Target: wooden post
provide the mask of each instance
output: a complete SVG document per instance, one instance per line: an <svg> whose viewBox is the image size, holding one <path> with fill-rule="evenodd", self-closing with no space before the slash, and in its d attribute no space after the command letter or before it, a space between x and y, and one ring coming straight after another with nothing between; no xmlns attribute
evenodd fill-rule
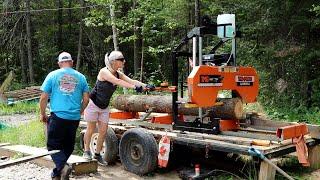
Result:
<svg viewBox="0 0 320 180"><path fill-rule="evenodd" d="M310 167L312 168L319 169L320 167L320 145L315 145L317 146L309 147L308 150L308 159L310 163Z"/></svg>
<svg viewBox="0 0 320 180"><path fill-rule="evenodd" d="M261 161L259 175L258 179L261 180L273 180L275 179L276 169L272 166L266 162L265 161Z"/></svg>

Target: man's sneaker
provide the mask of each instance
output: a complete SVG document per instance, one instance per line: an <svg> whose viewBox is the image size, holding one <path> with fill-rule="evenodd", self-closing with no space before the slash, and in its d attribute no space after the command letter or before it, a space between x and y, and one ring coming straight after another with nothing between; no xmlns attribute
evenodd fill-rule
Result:
<svg viewBox="0 0 320 180"><path fill-rule="evenodd" d="M98 155L95 154L93 158L94 159L96 159L98 163L99 164L103 166L107 166L108 164L103 158L100 154Z"/></svg>
<svg viewBox="0 0 320 180"><path fill-rule="evenodd" d="M90 161L91 159L92 161L92 156L91 151L84 151L83 155L83 159L84 158Z"/></svg>
<svg viewBox="0 0 320 180"><path fill-rule="evenodd" d="M65 164L65 165L61 171L61 180L69 180L69 175L71 174L72 168L67 164Z"/></svg>
<svg viewBox="0 0 320 180"><path fill-rule="evenodd" d="M53 172L51 172L51 176L52 180L61 180L61 176L59 175L57 175Z"/></svg>

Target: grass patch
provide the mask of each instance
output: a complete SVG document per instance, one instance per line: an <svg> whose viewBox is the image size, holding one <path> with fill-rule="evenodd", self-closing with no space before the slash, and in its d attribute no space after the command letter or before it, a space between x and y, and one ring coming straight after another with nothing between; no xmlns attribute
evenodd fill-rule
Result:
<svg viewBox="0 0 320 180"><path fill-rule="evenodd" d="M268 108L266 111L268 116L272 118L270 119L279 119L288 121L299 122L305 122L307 123L320 125L320 111L318 107L308 109L299 107L301 108L289 109L276 109Z"/></svg>
<svg viewBox="0 0 320 180"><path fill-rule="evenodd" d="M17 114L34 113L38 113L39 111L39 104L35 102L18 102L20 103L12 104L13 105L1 104L0 102L0 115L6 115Z"/></svg>
<svg viewBox="0 0 320 180"><path fill-rule="evenodd" d="M30 146L37 147L46 147L46 144L45 131L43 123L38 120L34 120L24 124L22 124L18 126L13 127L9 126L5 126L7 127L3 129L0 129L0 143L4 143L17 144ZM80 155L84 152L83 151L80 144L80 130L78 127L76 138L74 153L72 154Z"/></svg>
<svg viewBox="0 0 320 180"><path fill-rule="evenodd" d="M3 143L20 144L37 147L44 147L46 144L43 123L42 123L37 120L33 120L25 124L22 124L18 126L14 127L9 127L2 130L0 130L0 142Z"/></svg>
<svg viewBox="0 0 320 180"><path fill-rule="evenodd" d="M259 103L251 103L244 106L244 110L247 112L255 112L262 113L268 116L270 119L275 120L281 121L296 122L303 122L313 124L320 125L320 108L316 107L315 107L308 109L305 107L300 107L288 109L289 108L277 108L265 107L263 106Z"/></svg>
<svg viewBox="0 0 320 180"><path fill-rule="evenodd" d="M73 154L77 155L82 156L83 152L83 150L80 143L81 130L82 129L78 128L76 134L75 144Z"/></svg>

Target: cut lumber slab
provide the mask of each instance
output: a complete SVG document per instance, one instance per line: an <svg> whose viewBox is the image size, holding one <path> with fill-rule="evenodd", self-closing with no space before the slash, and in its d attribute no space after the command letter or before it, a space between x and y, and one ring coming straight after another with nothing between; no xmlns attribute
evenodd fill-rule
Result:
<svg viewBox="0 0 320 180"><path fill-rule="evenodd" d="M257 127L266 129L271 130L275 130L280 127L292 125L298 124L294 122L287 122L272 120L260 114L256 113L248 113L249 119L251 124L250 127ZM320 139L320 126L318 125L307 124L308 129L311 137L316 139Z"/></svg>
<svg viewBox="0 0 320 180"><path fill-rule="evenodd" d="M79 156L73 155L71 155L67 162L68 164L72 166L75 175L78 175L92 173L96 172L98 166L97 161L89 161ZM13 155L17 153L21 153L25 155L38 155L47 151L46 149L33 147L22 145L11 145L13 146L8 146L0 147L0 155L12 156ZM46 166L44 167L52 168L55 166L50 156L44 156L44 157L37 159L33 160L33 162L41 166Z"/></svg>

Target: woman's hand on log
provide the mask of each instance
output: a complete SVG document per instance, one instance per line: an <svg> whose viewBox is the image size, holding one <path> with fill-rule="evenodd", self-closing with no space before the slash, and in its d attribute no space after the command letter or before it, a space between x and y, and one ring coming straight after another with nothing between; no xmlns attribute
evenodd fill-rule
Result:
<svg viewBox="0 0 320 180"><path fill-rule="evenodd" d="M143 87L141 86L137 86L136 84L135 89L135 91L138 93L142 93L143 91Z"/></svg>
<svg viewBox="0 0 320 180"><path fill-rule="evenodd" d="M145 88L145 91L154 91L155 90L155 86L152 84L147 84Z"/></svg>

